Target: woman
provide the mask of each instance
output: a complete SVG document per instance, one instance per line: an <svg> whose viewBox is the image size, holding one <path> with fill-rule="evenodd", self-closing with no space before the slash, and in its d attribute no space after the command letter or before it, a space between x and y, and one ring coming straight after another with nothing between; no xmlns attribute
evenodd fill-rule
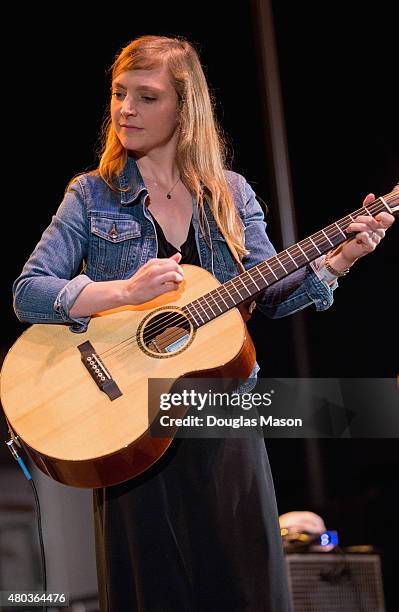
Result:
<svg viewBox="0 0 399 612"><path fill-rule="evenodd" d="M68 323L75 332L85 331L93 313L114 307L142 303L179 286L184 277L181 262L201 265L223 282L276 253L267 237L262 212L253 191L242 176L225 170L222 141L216 126L206 81L196 53L188 41L147 35L131 42L116 58L112 72L112 97L102 156L97 171L79 176L70 184L62 204L15 284L15 310L20 319L31 322ZM96 545L102 611L174 612L212 610L260 612L290 610L273 485L263 440L176 440L161 460L141 476L123 484L95 491ZM330 306L337 279L360 257L373 250L394 218L382 213L377 220L362 214L347 230L358 233L356 238L322 258L294 273L259 296L257 307L271 317L282 317L314 303L318 311ZM374 200L371 193L364 202Z"/></svg>

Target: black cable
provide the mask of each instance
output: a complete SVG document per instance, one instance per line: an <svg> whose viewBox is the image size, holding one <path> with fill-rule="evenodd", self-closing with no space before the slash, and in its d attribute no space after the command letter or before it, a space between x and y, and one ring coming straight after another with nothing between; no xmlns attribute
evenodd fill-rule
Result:
<svg viewBox="0 0 399 612"><path fill-rule="evenodd" d="M361 612L365 610L362 596L357 579L352 570L350 563L347 559L347 554L344 548L336 546L333 551L333 552L341 557L339 566L330 572L330 577L320 575L321 578L328 581L340 581L346 580L349 584L353 586L354 593L357 600L358 608L359 612ZM332 572L336 573L334 576Z"/></svg>
<svg viewBox="0 0 399 612"><path fill-rule="evenodd" d="M40 503L35 485L31 475L19 454L17 446L21 448L20 444L16 437L12 435L10 440L6 442L6 444L10 451L13 457L19 464L26 478L31 484L35 499L38 531L41 556L42 583L43 591L46 599L47 584L46 569L46 563L45 556L42 533ZM47 612L47 603L45 599L42 608L43 612Z"/></svg>
<svg viewBox="0 0 399 612"><path fill-rule="evenodd" d="M45 554L43 540L41 517L40 505L36 487L32 478L28 481L31 483L32 489L34 494L36 506L37 522L39 541L41 557L41 564L42 582L43 590L46 594L47 589L47 585L46 566ZM44 608L44 612L47 612L47 605L45 602Z"/></svg>
<svg viewBox="0 0 399 612"><path fill-rule="evenodd" d="M335 545L331 552L339 557L339 562L334 566L328 569L320 569L319 574L320 580L333 584L339 584L346 582L352 586L355 597L357 601L358 611L361 612L365 610L363 600L358 581L347 558L347 553L342 547ZM310 546L317 543L319 539L319 535L297 532L289 532L286 528L281 529L284 549L286 553L303 552L308 551ZM320 552L321 555L326 553ZM319 559L323 559L322 555Z"/></svg>

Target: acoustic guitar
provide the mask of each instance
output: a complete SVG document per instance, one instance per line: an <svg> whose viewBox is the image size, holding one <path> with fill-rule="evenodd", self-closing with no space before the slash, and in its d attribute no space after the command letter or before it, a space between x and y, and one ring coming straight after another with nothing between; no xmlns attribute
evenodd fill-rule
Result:
<svg viewBox="0 0 399 612"><path fill-rule="evenodd" d="M293 272L349 238L345 230L355 217L366 212L373 216L385 210L396 215L399 211L399 186L392 192L357 210L316 233L222 284L208 272L196 266L184 265L184 279L178 290L166 293L148 303L103 312L92 318L87 331L82 334L73 334L66 325L35 324L26 330L10 349L2 367L0 388L3 407L10 430L23 445L34 462L45 474L66 485L94 488L117 484L138 475L154 464L171 444L173 437L155 437L151 435L148 405L148 380L160 380L160 392L169 392L173 381L187 376L220 377L243 379L250 375L255 359L254 347L237 307Z"/></svg>

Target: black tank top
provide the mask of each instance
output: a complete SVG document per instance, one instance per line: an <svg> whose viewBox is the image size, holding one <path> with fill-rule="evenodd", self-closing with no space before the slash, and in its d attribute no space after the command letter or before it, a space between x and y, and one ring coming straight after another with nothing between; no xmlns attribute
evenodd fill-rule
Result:
<svg viewBox="0 0 399 612"><path fill-rule="evenodd" d="M158 244L158 251L157 258L165 258L170 257L178 251L182 254L181 264L189 264L201 266L195 240L195 231L191 220L190 224L188 234L186 239L179 249L167 241L165 236L161 227L154 217L152 216L156 229Z"/></svg>

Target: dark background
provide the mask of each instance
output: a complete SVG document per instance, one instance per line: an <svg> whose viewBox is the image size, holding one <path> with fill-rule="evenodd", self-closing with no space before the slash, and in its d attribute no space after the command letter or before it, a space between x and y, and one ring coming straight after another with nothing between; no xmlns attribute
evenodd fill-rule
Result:
<svg viewBox="0 0 399 612"><path fill-rule="evenodd" d="M265 131L265 107L259 79L259 57L250 1L226 6L220 15L214 15L215 5L200 3L190 8L182 2L136 9L118 5L110 12L93 15L93 11L60 6L55 14L37 10L11 23L15 43L10 45L10 56L16 59L11 68L6 120L11 122L15 151L9 148L12 166L19 171L12 181L11 219L3 229L11 240L5 256L2 277L2 355L25 328L13 317L10 287L61 199L70 177L95 165L97 136L108 98L109 82L106 71L119 49L140 34L183 35L196 44L215 98L217 114L231 147L231 168L243 174L269 206L269 233L278 250L282 248ZM273 5L299 239L356 209L367 193L387 194L399 179L398 114L398 39L391 4L382 2L348 15L347 3L295 3L277 0ZM338 529L342 544L373 544L383 551L387 604L396 608L394 563L399 561L397 528L398 440L321 440L316 449L321 467L321 488L316 496L310 476L309 449L304 440L267 440L280 511L308 509L320 512L329 528ZM378 251L360 262L340 283L333 309L317 314L313 308L294 316L302 319L305 331L305 345L299 348L308 355L312 377L394 377L398 372L397 298L398 228L392 228ZM297 376L300 369L294 348L294 318L270 321L255 313L250 325L256 344L259 363L265 376ZM0 462L11 462L7 453L0 449Z"/></svg>

